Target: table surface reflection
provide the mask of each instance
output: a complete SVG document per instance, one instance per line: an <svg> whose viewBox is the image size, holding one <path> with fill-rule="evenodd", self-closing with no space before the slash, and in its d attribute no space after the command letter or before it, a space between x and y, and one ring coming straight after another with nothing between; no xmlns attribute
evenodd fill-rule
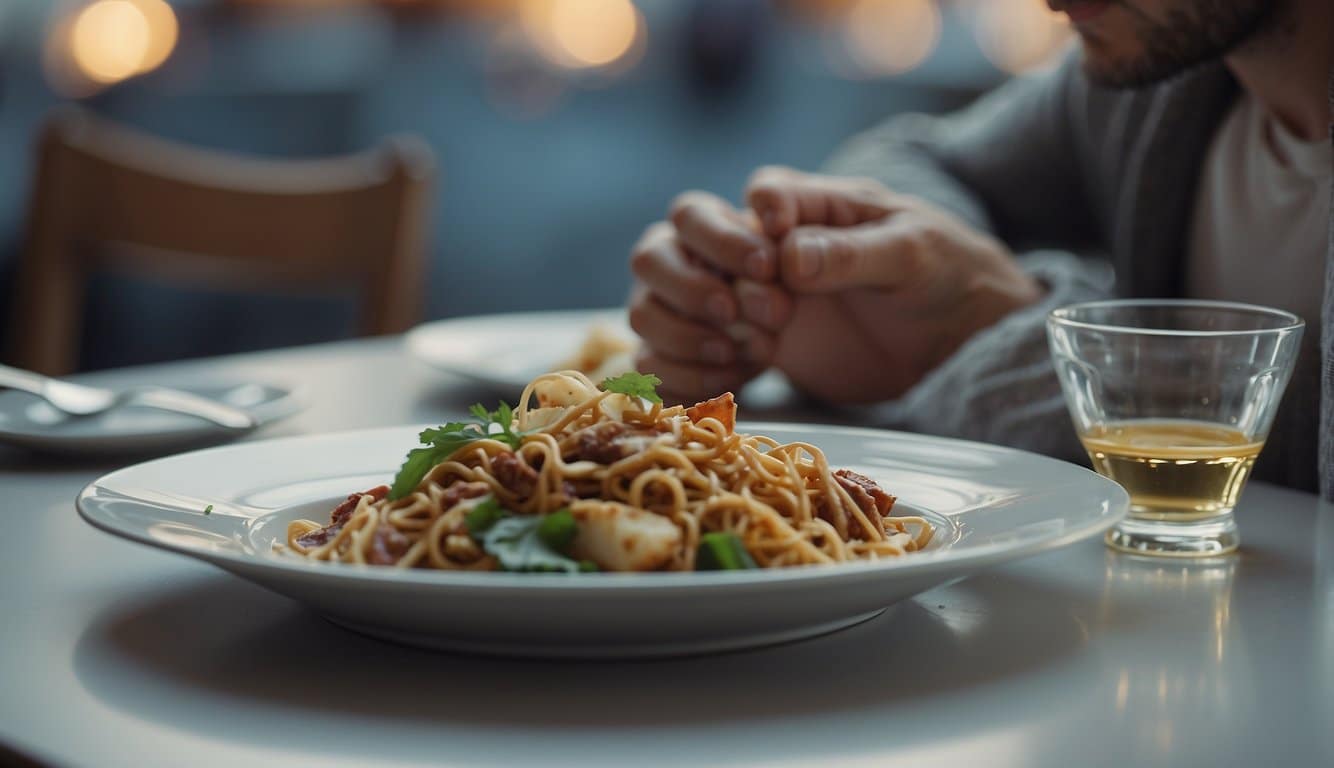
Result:
<svg viewBox="0 0 1334 768"><path fill-rule="evenodd" d="M109 537L78 520L71 503L78 489L113 465L38 458L0 448L0 607L0 744L43 762L70 766L363 764L648 766L661 764L878 766L893 761L917 765L1331 765L1334 757L1334 509L1309 495L1258 484L1247 490L1238 514L1246 544L1239 555L1202 562L1162 561L1115 554L1095 541L991 571L921 595L871 622L819 639L749 652L650 663L509 661L423 652L366 639L330 625L294 603L203 564ZM260 437L438 420L486 394L408 361L397 339L381 339L118 371L94 377L109 384L251 378L303 386L310 408Z"/></svg>

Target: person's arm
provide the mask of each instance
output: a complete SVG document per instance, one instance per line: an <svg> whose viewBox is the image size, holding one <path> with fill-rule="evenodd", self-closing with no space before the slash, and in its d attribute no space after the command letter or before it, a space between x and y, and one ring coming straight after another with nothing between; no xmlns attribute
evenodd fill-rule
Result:
<svg viewBox="0 0 1334 768"><path fill-rule="evenodd" d="M1093 96L1080 70L1080 57L1076 52L1048 73L1016 78L962 110L943 116L901 115L852 138L834 152L822 170L833 175L870 177L894 191L919 197L951 211L975 227L995 235L1016 251L1032 246L1081 250L1096 242L1097 224L1089 198L1084 163L1087 142L1086 117L1088 100Z"/></svg>
<svg viewBox="0 0 1334 768"><path fill-rule="evenodd" d="M1056 71L1015 80L959 113L943 117L901 116L851 140L830 159L825 170L840 175L871 177L891 189L922 198L951 211L978 228L991 232L1015 249L1038 242L1047 248L1084 249L1097 242L1098 233L1084 178L1081 122L1087 95L1077 56L1070 56ZM866 414L879 422L925 432L1003 443L1073 460L1082 456L1050 361L1044 319L1051 309L1074 302L1109 297L1114 289L1110 264L1049 249L1018 256L1021 267L1045 286L1043 300L1017 311L977 333L903 396Z"/></svg>
<svg viewBox="0 0 1334 768"><path fill-rule="evenodd" d="M1038 251L1019 258L1022 267L1049 287L1042 301L1015 312L972 337L900 399L875 406L853 409L850 416L863 423L1008 445L1074 461L1083 461L1084 453L1078 441L1050 359L1044 320L1052 309L1072 303L1109 297L1114 280L1110 263L1085 259L1057 251Z"/></svg>

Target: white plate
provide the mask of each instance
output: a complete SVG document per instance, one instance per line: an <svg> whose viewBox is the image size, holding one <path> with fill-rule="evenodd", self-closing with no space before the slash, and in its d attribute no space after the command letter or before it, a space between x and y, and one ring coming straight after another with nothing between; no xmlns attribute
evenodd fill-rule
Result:
<svg viewBox="0 0 1334 768"><path fill-rule="evenodd" d="M85 455L128 454L179 449L229 438L237 434L202 419L151 408L129 405L88 417L69 417L35 396L17 391L0 392L0 442L47 452ZM170 386L204 396L249 412L261 426L290 415L300 409L299 398L290 390L266 384L246 383L174 384Z"/></svg>
<svg viewBox="0 0 1334 768"><path fill-rule="evenodd" d="M937 523L938 535L926 551L880 562L732 572L567 575L448 572L309 562L275 551L289 521L302 517L322 520L348 494L388 481L419 430L403 427L245 443L169 457L114 472L87 486L77 500L86 521L113 534L201 559L309 605L333 621L364 633L420 646L494 654L554 657L659 656L751 647L824 633L871 617L897 601L983 568L1097 536L1124 515L1130 501L1120 486L1076 465L990 445L867 429L775 424L742 424L742 430L822 446L832 464L864 472L900 498L901 510L914 509Z"/></svg>
<svg viewBox="0 0 1334 768"><path fill-rule="evenodd" d="M514 313L455 318L423 324L407 332L405 341L410 354L431 366L483 384L511 398L516 397L530 381L576 353L593 327L603 324L630 339L636 338L628 326L624 308Z"/></svg>

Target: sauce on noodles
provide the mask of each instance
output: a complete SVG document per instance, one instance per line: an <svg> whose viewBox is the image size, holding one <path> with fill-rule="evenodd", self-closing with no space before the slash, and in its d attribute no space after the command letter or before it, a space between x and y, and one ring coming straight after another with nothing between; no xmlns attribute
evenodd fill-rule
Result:
<svg viewBox="0 0 1334 768"><path fill-rule="evenodd" d="M735 403L729 393L686 409L602 389L576 370L540 375L526 387L503 440L496 425L479 424L462 445L430 468L412 490L395 499L387 485L353 494L333 511L327 524L298 519L287 528L288 548L302 557L316 560L452 570L527 569L525 562L540 563L531 570L695 570L702 543L725 535L758 567L781 567L893 557L924 548L934 531L922 517L892 515L895 498L864 475L831 467L818 447L804 443L781 444L769 438L735 432ZM543 530L571 524L573 535L562 537L559 552L543 550ZM541 550L545 559L531 560L531 552ZM492 528L480 530L483 517Z"/></svg>

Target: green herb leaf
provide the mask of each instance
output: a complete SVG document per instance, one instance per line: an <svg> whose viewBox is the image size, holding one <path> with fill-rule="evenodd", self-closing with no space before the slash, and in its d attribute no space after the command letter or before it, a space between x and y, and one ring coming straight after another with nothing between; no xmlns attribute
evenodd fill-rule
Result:
<svg viewBox="0 0 1334 768"><path fill-rule="evenodd" d="M566 552L577 532L577 524L568 508L563 508L555 512L544 516L537 530L538 535L547 546L558 552Z"/></svg>
<svg viewBox="0 0 1334 768"><path fill-rule="evenodd" d="M483 533L491 528L500 520L510 514L507 510L503 508L493 496L488 496L465 515L465 524L470 535L479 539Z"/></svg>
<svg viewBox="0 0 1334 768"><path fill-rule="evenodd" d="M501 400L496 411L488 411L481 403L470 406L470 412L478 419L477 427L488 437L505 443L515 450L520 446L522 439L527 433L514 432L513 427L513 408Z"/></svg>
<svg viewBox="0 0 1334 768"><path fill-rule="evenodd" d="M578 562L579 572L599 572L600 570L599 566L594 561L588 560L582 560Z"/></svg>
<svg viewBox="0 0 1334 768"><path fill-rule="evenodd" d="M527 433L516 432L513 428L513 409L502 401L496 412L489 412L480 404L473 405L469 411L477 418L477 422L451 422L439 427L424 429L418 436L423 446L410 451L394 480L388 498L394 501L411 494L434 466L448 459L457 451L470 443L484 439L493 439L504 443L514 450L518 449Z"/></svg>
<svg viewBox="0 0 1334 768"><path fill-rule="evenodd" d="M419 435L419 441L424 445L429 445L456 440L463 436L479 439L484 435L478 424L463 422L451 422L442 426L423 430Z"/></svg>
<svg viewBox="0 0 1334 768"><path fill-rule="evenodd" d="M540 531L546 521L555 515L525 515L504 517L496 522L483 534L482 544L485 551L497 558L502 568L508 571L577 573L584 569L580 562L567 557L549 545ZM562 524L556 524L559 530L566 530ZM568 536L573 539L573 531Z"/></svg>
<svg viewBox="0 0 1334 768"><path fill-rule="evenodd" d="M442 450L432 446L412 449L407 455L391 486L388 496L389 500L396 500L404 497L413 492L432 467L444 460L447 456Z"/></svg>
<svg viewBox="0 0 1334 768"><path fill-rule="evenodd" d="M617 377L604 379L600 386L604 391L613 392L635 397L639 397L662 405L663 401L656 391L656 387L662 383L660 378L653 374L643 374L635 372L628 372Z"/></svg>
<svg viewBox="0 0 1334 768"><path fill-rule="evenodd" d="M757 564L745 548L743 543L737 535L729 532L714 532L701 535L696 555L696 570L740 570L758 568Z"/></svg>
<svg viewBox="0 0 1334 768"><path fill-rule="evenodd" d="M209 504L204 508L203 513L205 515L209 515L212 513L214 506L213 504Z"/></svg>

